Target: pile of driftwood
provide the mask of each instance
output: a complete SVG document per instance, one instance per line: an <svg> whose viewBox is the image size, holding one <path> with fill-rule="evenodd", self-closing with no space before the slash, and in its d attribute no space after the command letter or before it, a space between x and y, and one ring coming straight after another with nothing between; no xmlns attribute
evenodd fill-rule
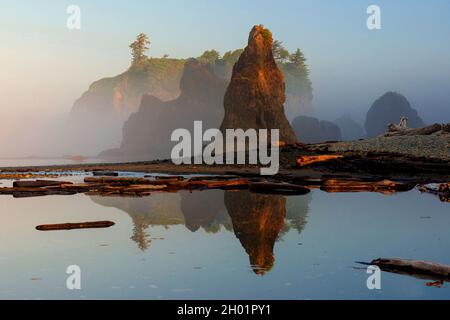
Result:
<svg viewBox="0 0 450 320"><path fill-rule="evenodd" d="M12 187L0 188L0 194L18 197L29 197L53 195L71 195L82 193L90 195L111 196L148 196L156 192L178 192L183 190L192 191L198 191L215 189L226 190L248 190L255 193L288 195L303 195L309 193L311 189L320 189L327 192L377 192L388 194L410 190L414 188L415 184L385 180L370 180L346 178L330 178L310 179L306 177L299 179L288 177L277 177L266 179L256 176L243 178L238 176L201 176L188 178L180 177L168 177L152 179L146 178L124 177L107 176L105 177L86 177L83 183L75 183L67 181L38 180L28 181L15 181Z"/></svg>

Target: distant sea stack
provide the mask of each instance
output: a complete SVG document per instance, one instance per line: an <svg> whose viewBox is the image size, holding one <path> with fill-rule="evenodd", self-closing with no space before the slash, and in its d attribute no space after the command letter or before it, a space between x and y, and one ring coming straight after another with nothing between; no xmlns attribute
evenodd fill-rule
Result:
<svg viewBox="0 0 450 320"><path fill-rule="evenodd" d="M352 119L350 115L346 114L333 122L338 125L341 131L343 141L344 140L348 140L346 141L362 139L366 137L366 135L364 127L359 123Z"/></svg>
<svg viewBox="0 0 450 320"><path fill-rule="evenodd" d="M401 94L394 92L388 92L374 102L367 114L365 125L368 138L378 136L387 132L387 128L390 123L398 124L403 116L407 116L409 120L407 125L411 128L417 128L424 127L425 125L424 121L420 118L417 111L412 108L408 100Z"/></svg>
<svg viewBox="0 0 450 320"><path fill-rule="evenodd" d="M123 132L123 139L120 149L103 152L100 156L107 159L116 158L120 160L145 160L170 159L170 153L175 143L170 140L173 130L180 128L189 129L192 133L194 121L199 120L203 121L203 129L218 128L223 118L223 98L226 88L226 82L216 76L210 66L201 63L194 59L190 59L186 63L180 85L181 94L177 99L165 102L151 95L144 95L138 112L131 115L124 125Z"/></svg>
<svg viewBox="0 0 450 320"><path fill-rule="evenodd" d="M225 116L221 127L222 133L227 129L280 129L280 141L289 144L297 142L294 131L284 113L285 93L285 85L284 78L274 59L272 51L272 33L260 25L253 28L249 37L248 45L233 68L232 77L224 98Z"/></svg>
<svg viewBox="0 0 450 320"><path fill-rule="evenodd" d="M341 130L338 125L328 121L321 121L315 118L311 117L304 116L300 116L295 118L293 122L293 126L296 134L300 141L306 143L316 143L330 141L338 141L342 140Z"/></svg>

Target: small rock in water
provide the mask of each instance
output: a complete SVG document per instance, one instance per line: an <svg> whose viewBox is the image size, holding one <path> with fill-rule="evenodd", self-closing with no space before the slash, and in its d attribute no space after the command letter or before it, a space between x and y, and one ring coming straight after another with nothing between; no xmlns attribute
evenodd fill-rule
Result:
<svg viewBox="0 0 450 320"><path fill-rule="evenodd" d="M106 171L92 171L93 176L112 176L116 177L120 175L119 174L118 172Z"/></svg>

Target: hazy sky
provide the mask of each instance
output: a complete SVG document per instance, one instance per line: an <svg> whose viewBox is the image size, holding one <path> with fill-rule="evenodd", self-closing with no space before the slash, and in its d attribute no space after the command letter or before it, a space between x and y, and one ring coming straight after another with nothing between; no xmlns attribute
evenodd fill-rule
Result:
<svg viewBox="0 0 450 320"><path fill-rule="evenodd" d="M361 123L372 102L387 90L394 90L403 93L427 122L450 120L450 0L415 1L401 0L357 0L289 0L283 1L245 0L127 0L66 1L58 0L0 0L0 93L2 100L0 107L0 155L37 153L50 149L45 142L64 130L64 120L73 103L95 80L123 72L129 65L130 57L128 45L140 31L147 33L152 41L150 56L161 56L166 53L173 57L199 56L205 49L215 48L221 52L245 46L249 31L254 24L262 24L271 29L275 38L282 40L290 51L300 46L309 61L315 96L314 104L317 117L332 120L347 112ZM382 30L369 31L366 26L366 9L371 4L380 5L382 12ZM81 7L81 31L69 31L66 27L66 8L70 3Z"/></svg>

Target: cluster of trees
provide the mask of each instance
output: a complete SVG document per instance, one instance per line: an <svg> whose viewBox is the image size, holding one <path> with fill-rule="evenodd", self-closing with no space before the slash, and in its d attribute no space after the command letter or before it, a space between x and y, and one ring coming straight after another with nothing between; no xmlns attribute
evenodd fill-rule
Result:
<svg viewBox="0 0 450 320"><path fill-rule="evenodd" d="M273 48L272 48L274 57L277 63L282 64L291 64L296 66L300 69L304 71L305 74L309 75L309 70L303 53L299 48L291 54L283 45L281 41L275 40L273 43ZM229 63L234 63L238 60L240 55L243 51L243 49L239 49L234 51L230 51L226 52L222 57L220 52L214 49L210 49L212 50L207 50L197 59L203 63L214 65L222 62Z"/></svg>
<svg viewBox="0 0 450 320"><path fill-rule="evenodd" d="M210 50L206 50L201 56L197 58L202 63L214 65L223 63L227 64L229 63L234 65L238 60L243 51L243 49L239 49L232 51L227 51L222 57L219 51L212 49Z"/></svg>
<svg viewBox="0 0 450 320"><path fill-rule="evenodd" d="M283 46L282 42L278 40L274 40L272 49L274 57L277 63L282 64L280 65L290 64L295 66L306 75L309 75L309 70L304 55L300 49L298 49L292 54ZM222 56L215 48L210 50L206 50L198 59L202 63L214 65L218 64L233 65L238 61L239 57L243 51L243 49L239 49L227 52ZM145 53L149 48L151 42L148 36L144 33L140 33L135 40L130 46L132 53L132 65L138 65L147 60L148 58ZM164 58L168 57L167 53Z"/></svg>
<svg viewBox="0 0 450 320"><path fill-rule="evenodd" d="M303 52L298 48L295 52L291 54L283 45L281 41L275 40L273 43L272 51L275 59L277 63L282 64L290 64L294 65L303 70L305 74L309 75L309 70Z"/></svg>

